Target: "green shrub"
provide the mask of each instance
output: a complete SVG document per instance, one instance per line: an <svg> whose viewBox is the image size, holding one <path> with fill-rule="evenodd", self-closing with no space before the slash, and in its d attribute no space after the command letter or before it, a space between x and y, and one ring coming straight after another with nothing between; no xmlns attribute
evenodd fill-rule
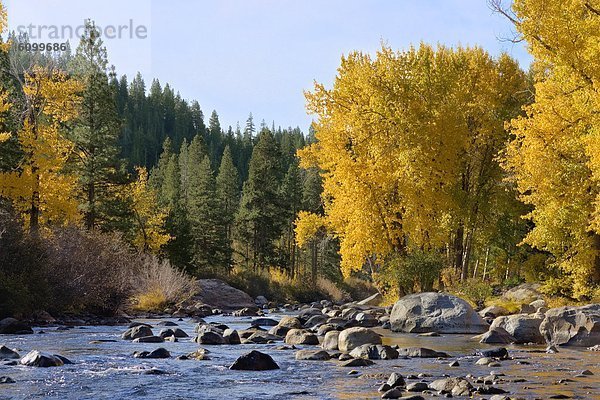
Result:
<svg viewBox="0 0 600 400"><path fill-rule="evenodd" d="M478 279L470 278L458 284L449 290L452 293L468 301L477 308L483 308L487 299L492 296L493 290L489 283Z"/></svg>

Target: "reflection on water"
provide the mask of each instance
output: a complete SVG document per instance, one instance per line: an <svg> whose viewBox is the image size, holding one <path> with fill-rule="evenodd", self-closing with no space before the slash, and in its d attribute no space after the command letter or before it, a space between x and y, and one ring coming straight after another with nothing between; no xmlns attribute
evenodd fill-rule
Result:
<svg viewBox="0 0 600 400"><path fill-rule="evenodd" d="M426 373L428 382L446 374L452 376L483 376L493 372L506 375L500 386L515 396L546 399L553 395L561 394L580 399L600 399L600 354L583 350L564 349L558 354L544 354L543 347L513 346L507 348L514 359L501 362L501 367L475 366L477 349L486 348L465 335L450 335L438 337L424 337L413 334L400 334L379 330L384 336L384 343L404 347L426 347L445 352L460 362L460 367L448 367L449 360L425 359L406 359L378 361L372 367L360 368L359 375L348 375L349 369L338 367L335 361L294 361L294 351L276 350L274 345L209 346L211 360L199 361L178 361L176 356L194 351L199 345L185 339L176 343L151 344L133 343L119 339L124 327L99 326L57 331L52 328L44 328L45 334L0 337L0 343L19 350L22 356L32 348L61 354L74 361L74 365L46 369L15 366L0 366L0 376L9 376L16 380L16 384L0 385L0 399L31 399L44 397L66 399L211 399L222 398L247 399L379 399L378 387L391 371L406 375ZM253 348L270 354L280 366L281 370L258 372L231 371L227 368L239 355ZM139 360L130 356L134 351L151 350L157 347L165 347L172 353L173 358L161 360ZM247 329L251 318L211 317L208 321L219 321L237 329ZM192 337L195 324L185 321L177 323ZM147 375L147 371L154 368L164 371L165 375ZM595 374L590 376L576 376L586 368ZM117 342L89 343L90 341L117 339ZM152 325L158 320L149 320Z"/></svg>

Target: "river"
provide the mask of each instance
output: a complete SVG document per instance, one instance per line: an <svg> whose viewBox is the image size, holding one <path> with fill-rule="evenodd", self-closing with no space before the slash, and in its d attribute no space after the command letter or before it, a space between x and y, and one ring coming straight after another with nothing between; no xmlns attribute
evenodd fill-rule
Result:
<svg viewBox="0 0 600 400"><path fill-rule="evenodd" d="M475 366L475 351L489 346L480 344L463 335L449 335L438 337L424 337L412 334L400 334L382 330L384 344L396 344L402 347L419 346L449 353L453 358L446 360L416 358L380 361L369 367L357 368L359 374L347 375L351 368L338 367L336 360L326 361L295 361L293 350L276 350L277 344L258 344L203 346L211 351L209 360L176 360L176 356L195 351L200 346L192 341L195 323L168 318L191 336L175 343L167 342L159 344L135 343L119 339L125 326L91 326L60 330L55 327L35 328L36 333L32 335L0 335L0 343L17 349L22 356L34 349L62 355L70 359L74 364L50 368L0 365L0 376L11 376L17 383L0 385L0 400L49 398L66 399L282 399L378 399L382 396L376 390L392 371L406 375L425 373L427 382L443 376L488 375L492 370L506 380L499 387L509 391L511 397L547 399L560 394L579 399L600 399L600 353L585 350L563 349L557 354L545 354L543 347L523 346L507 346L512 360L501 361L501 367ZM282 369L271 371L235 371L227 369L238 356L253 349L269 353ZM164 346L173 356L168 359L137 359L132 356L133 351L150 350ZM251 319L227 316L206 317L207 322L218 321L236 329L248 329ZM590 370L594 375L575 377L583 370ZM448 367L451 360L458 360L460 367ZM151 369L158 369L165 374L148 374ZM160 320L142 320L155 326ZM115 342L89 343L97 340L116 340ZM282 315L268 315L276 319ZM152 330L158 333L160 326Z"/></svg>

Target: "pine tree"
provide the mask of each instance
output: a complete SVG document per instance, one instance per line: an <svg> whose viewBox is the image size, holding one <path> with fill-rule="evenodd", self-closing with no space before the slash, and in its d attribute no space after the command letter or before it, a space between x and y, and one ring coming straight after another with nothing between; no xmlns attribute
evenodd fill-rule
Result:
<svg viewBox="0 0 600 400"><path fill-rule="evenodd" d="M284 209L283 209L285 224L282 240L284 247L288 269L290 276L294 276L296 271L297 255L297 248L294 236L294 224L297 214L301 207L303 195L302 180L298 164L296 159L290 165L284 178L281 187L281 198Z"/></svg>
<svg viewBox="0 0 600 400"><path fill-rule="evenodd" d="M70 137L76 146L74 168L79 177L80 197L84 215L85 224L88 229L93 229L105 223L111 216L106 214L110 208L108 204L115 199L115 187L123 178L119 176L120 164L118 152L119 121L114 100L115 96L107 74L107 54L98 30L92 21L87 20L81 40L71 64L74 74L84 85L80 115Z"/></svg>
<svg viewBox="0 0 600 400"><path fill-rule="evenodd" d="M281 181L280 151L271 133L266 129L260 133L257 144L253 150L249 168L249 177L243 186L241 202L236 218L237 238L243 248L242 251L245 255L246 266L250 263L255 270L259 267L267 267L278 262L276 255L275 242L280 236L284 223L282 203L280 197L279 189Z"/></svg>
<svg viewBox="0 0 600 400"><path fill-rule="evenodd" d="M228 145L224 150L216 182L216 190L219 203L218 209L222 214L222 220L225 227L225 234L227 242L227 246L226 261L229 268L231 268L232 258L232 232L235 219L235 214L239 206L240 197L239 182L239 175L237 169L233 163L230 148Z"/></svg>
<svg viewBox="0 0 600 400"><path fill-rule="evenodd" d="M204 155L200 163L191 168L191 176L190 199L187 207L194 247L194 264L199 274L214 273L224 266L224 253L225 233L222 228L216 195L215 180L208 155ZM192 156L192 150L189 155Z"/></svg>

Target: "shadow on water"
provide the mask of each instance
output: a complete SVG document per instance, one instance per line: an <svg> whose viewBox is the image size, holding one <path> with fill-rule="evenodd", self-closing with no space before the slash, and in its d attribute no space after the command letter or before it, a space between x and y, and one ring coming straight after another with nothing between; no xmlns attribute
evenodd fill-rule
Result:
<svg viewBox="0 0 600 400"><path fill-rule="evenodd" d="M485 376L492 372L505 375L501 387L517 397L546 399L553 395L561 394L580 399L600 399L600 354L583 350L561 349L560 354L545 354L542 347L524 346L508 346L509 352L514 359L503 361L499 367L477 366L475 352L488 346L472 341L468 335L446 335L439 337L424 337L413 334L400 334L380 329L384 343L404 347L425 347L448 353L452 359L405 359L378 361L373 366L357 369L360 373L348 376L349 368L338 367L337 361L296 361L292 350L276 350L277 345L203 346L211 350L210 361L179 361L174 357L197 350L198 345L186 339L176 343L142 344L119 340L124 327L97 326L58 331L54 328L43 328L46 333L20 336L3 336L0 343L19 350L22 355L33 349L62 354L76 363L57 368L36 368L0 365L0 376L11 376L18 383L0 385L0 400L49 398L70 399L210 399L222 398L245 399L379 399L378 387L392 371L407 375L423 373L427 382L443 376ZM255 348L271 355L280 366L281 370L258 372L231 371L227 368L240 355ZM167 347L173 358L157 360L140 360L132 357L133 351L150 350L158 347ZM207 322L218 321L237 329L247 329L252 318L208 317ZM194 323L172 319L192 337L194 329ZM160 369L164 375L148 375L147 370ZM460 367L448 367L451 360L459 360ZM580 372L587 369L595 375L577 376ZM95 340L117 340L113 342L89 343ZM155 326L158 320L147 320Z"/></svg>

